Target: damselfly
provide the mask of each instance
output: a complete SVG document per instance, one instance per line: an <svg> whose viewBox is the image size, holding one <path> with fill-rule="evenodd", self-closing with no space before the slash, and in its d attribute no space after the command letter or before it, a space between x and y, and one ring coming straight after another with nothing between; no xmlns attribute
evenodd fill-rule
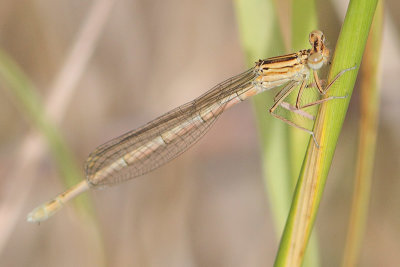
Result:
<svg viewBox="0 0 400 267"><path fill-rule="evenodd" d="M219 84L204 94L192 101L174 109L136 130L131 131L100 146L89 155L85 168L86 176L85 180L32 211L28 216L27 220L31 222L39 222L47 219L62 207L64 203L90 188L109 186L144 174L157 168L181 154L202 137L213 124L222 112L228 108L252 96L279 86L284 86L275 97L274 105L269 110L272 115L291 125L309 133L313 138L315 145L318 146L314 133L290 120L279 115L275 111L279 106L303 116L310 116L302 108L313 106L332 99L342 97L328 97L300 106L300 100L304 89L311 86L307 85L311 72L313 73L314 83L320 94L324 95L334 82L347 71L354 68L342 70L324 89L316 71L329 62L329 50L325 45L325 37L321 31L312 31L308 37L312 48L295 53L257 61L254 67ZM284 101L295 88L299 88L296 102L294 106Z"/></svg>

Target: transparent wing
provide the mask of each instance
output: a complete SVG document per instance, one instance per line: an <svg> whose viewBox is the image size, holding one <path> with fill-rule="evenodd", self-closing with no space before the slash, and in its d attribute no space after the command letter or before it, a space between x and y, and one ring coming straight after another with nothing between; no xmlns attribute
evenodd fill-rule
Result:
<svg viewBox="0 0 400 267"><path fill-rule="evenodd" d="M201 96L190 102L178 107L148 123L139 129L131 131L100 146L90 154L87 160L85 169L88 182L93 186L103 186L110 185L145 174L168 162L182 153L202 137L213 124L225 108L226 103L226 98L230 96L236 97L235 92L246 87L251 88L252 82L256 76L256 74L253 68L245 72L229 79L219 84ZM199 122L199 115L211 106L217 106L217 111L212 112L212 115ZM166 141L162 134L174 132L174 136ZM178 131L173 131L184 126L186 130ZM134 154L136 157L130 157L126 160L128 154ZM123 164L116 164L116 162L122 162L121 158L124 158ZM160 136L164 143L160 145Z"/></svg>

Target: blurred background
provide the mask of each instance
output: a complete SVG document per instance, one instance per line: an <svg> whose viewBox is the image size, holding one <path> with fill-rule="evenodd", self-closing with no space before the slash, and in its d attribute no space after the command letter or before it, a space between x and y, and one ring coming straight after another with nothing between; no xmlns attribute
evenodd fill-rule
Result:
<svg viewBox="0 0 400 267"><path fill-rule="evenodd" d="M262 177L259 146L251 102L247 101L226 111L206 136L182 156L152 173L106 190L93 190L88 193L96 214L87 218L68 205L51 219L39 225L26 223L26 214L35 207L66 189L52 153L20 104L4 83L0 83L0 266L272 266L278 246L280 233L275 232ZM41 101L55 123L83 174L83 168L87 155L100 144L137 127L181 104L190 101L218 83L246 69L244 55L240 45L233 1L202 0L166 1L132 0L66 1L23 1L0 1L0 48L14 59L33 84ZM386 4L381 63L381 109L368 224L362 249L360 266L398 266L400 246L400 97L398 78L400 71L400 7L398 1L390 0ZM343 252L352 193L359 115L359 97L356 85L338 145L316 222L322 266L339 266ZM320 26L333 49L346 11L347 1L319 1ZM288 3L282 0L278 5L283 32L288 32Z"/></svg>

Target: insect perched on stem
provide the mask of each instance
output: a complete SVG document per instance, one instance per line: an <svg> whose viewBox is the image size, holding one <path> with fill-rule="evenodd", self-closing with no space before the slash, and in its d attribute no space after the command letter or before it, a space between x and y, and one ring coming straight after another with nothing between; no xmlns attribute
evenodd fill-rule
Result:
<svg viewBox="0 0 400 267"><path fill-rule="evenodd" d="M316 71L328 62L330 53L325 44L325 37L321 31L312 31L308 37L312 48L294 53L258 61L254 67L217 85L206 93L190 102L178 107L148 123L139 129L131 131L100 146L89 155L85 166L86 179L48 202L38 207L28 214L27 220L31 222L39 222L47 219L56 212L69 200L91 188L108 186L142 175L159 167L181 154L202 137L213 124L222 112L232 106L252 96L279 86L284 86L275 97L273 106L268 110L272 115L285 122L310 134L316 146L319 147L313 132L275 113L279 106L302 116L310 118L309 114L301 109L319 104L326 101L344 97L328 97L300 106L301 98L305 88L312 87L307 84L312 71L315 85L321 95L324 95L336 80L347 71L355 68L344 69L324 89ZM299 89L295 105L291 105L284 101L291 92L298 87Z"/></svg>

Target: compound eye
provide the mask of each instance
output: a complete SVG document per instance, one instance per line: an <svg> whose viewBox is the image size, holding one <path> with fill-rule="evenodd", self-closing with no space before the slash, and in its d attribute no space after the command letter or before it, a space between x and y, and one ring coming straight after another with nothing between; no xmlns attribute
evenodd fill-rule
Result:
<svg viewBox="0 0 400 267"><path fill-rule="evenodd" d="M310 68L314 70L317 70L321 68L323 64L323 55L320 53L313 53L315 54L311 54L308 58L307 63Z"/></svg>
<svg viewBox="0 0 400 267"><path fill-rule="evenodd" d="M325 37L323 33L322 32L318 30L315 30L311 32L309 36L309 41L311 45L313 45L319 40L321 40L323 42L325 41Z"/></svg>

